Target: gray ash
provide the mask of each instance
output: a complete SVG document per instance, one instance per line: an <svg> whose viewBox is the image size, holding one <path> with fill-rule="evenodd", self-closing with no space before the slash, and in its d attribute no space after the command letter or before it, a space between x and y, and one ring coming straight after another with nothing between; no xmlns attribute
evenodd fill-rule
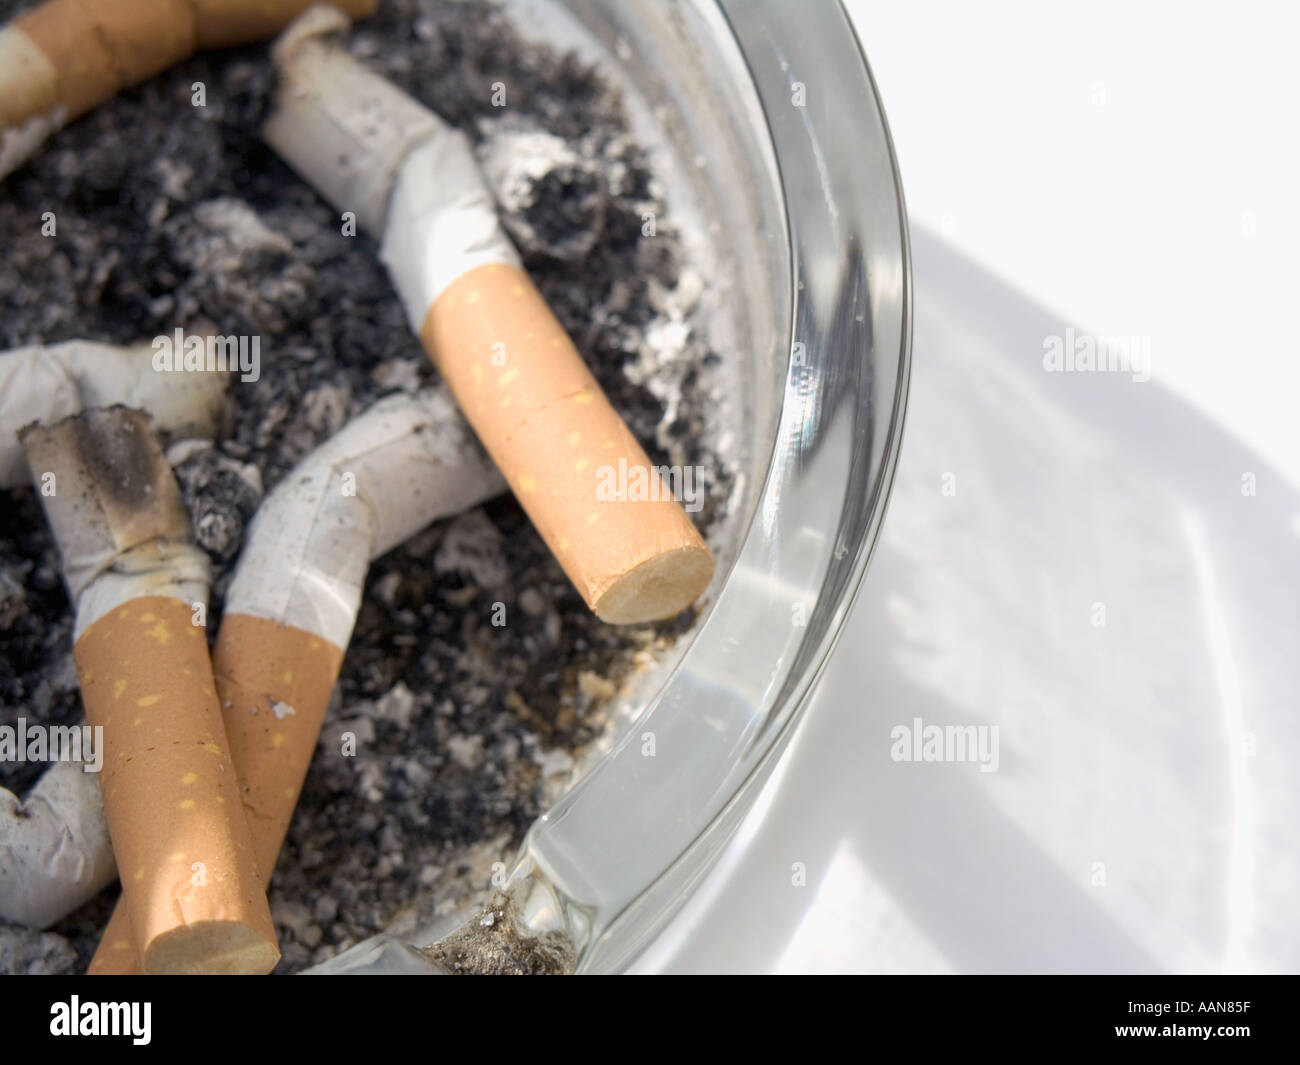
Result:
<svg viewBox="0 0 1300 1065"><path fill-rule="evenodd" d="M80 721L82 713L72 651L73 618L61 577L58 552L47 529L40 505L33 492L0 493L0 623L0 724L12 724L19 715L46 725L69 725ZM0 761L0 785L18 793L32 784L45 766L40 764Z"/></svg>
<svg viewBox="0 0 1300 1065"><path fill-rule="evenodd" d="M233 432L214 446L182 445L171 453L199 539L212 556L215 579L209 634L215 633L232 562L255 504L313 447L388 391L418 388L434 376L367 235L343 236L340 218L257 137L274 84L266 46L203 54L101 106L53 138L38 157L0 184L0 229L8 238L0 282L0 348L81 337L124 344L204 323L220 334L261 336L262 377L233 384ZM456 521L440 523L375 562L327 722L270 890L287 972L323 960L374 932L410 930L489 894L491 865L509 858L580 750L608 726L605 704L616 689L691 626L695 611L656 625L614 628L595 621L514 500L506 496ZM707 444L709 422L725 399L700 331L678 325L691 307L689 274L644 153L631 137L618 95L592 66L520 37L505 17L485 4L389 0L350 36L353 54L472 135L484 164L522 136L554 156L518 181L514 202L495 181L507 225L533 278L619 410L657 463L701 466L706 472L704 508L693 517L706 533L725 517L736 467ZM53 723L73 723L81 714L70 657L71 613L58 576L57 555L30 490L0 495L0 724L24 715ZM85 967L117 890L113 888L53 929L70 951L34 933L0 929L0 970L21 964L68 970ZM27 787L40 767L0 765L0 784ZM56 212L57 237L40 235L45 211ZM493 82L506 84L507 109L492 106ZM341 754L341 733L357 736L356 756ZM206 107L190 103L195 82L206 85ZM658 219L654 237L641 234L646 211ZM26 4L0 0L4 21Z"/></svg>
<svg viewBox="0 0 1300 1065"><path fill-rule="evenodd" d="M575 961L572 944L566 937L554 932L539 936L519 930L518 907L505 892L497 892L489 901L481 914L434 945L421 949L424 955L451 975L557 975L571 972Z"/></svg>
<svg viewBox="0 0 1300 1065"><path fill-rule="evenodd" d="M257 465L236 460L208 441L183 441L169 450L168 455L187 505L195 539L214 559L227 562L234 558L243 539L244 532L262 498L261 472Z"/></svg>

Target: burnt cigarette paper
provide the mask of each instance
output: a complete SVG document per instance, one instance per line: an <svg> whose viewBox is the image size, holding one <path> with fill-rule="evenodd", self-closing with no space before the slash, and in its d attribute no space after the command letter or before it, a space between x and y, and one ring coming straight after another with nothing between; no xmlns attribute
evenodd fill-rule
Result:
<svg viewBox="0 0 1300 1065"><path fill-rule="evenodd" d="M17 432L32 422L48 425L88 408L122 405L147 411L157 432L169 437L216 437L224 419L229 373L161 373L154 367L156 351L152 341L122 346L75 340L53 345L33 345L0 353L0 488L10 488L27 483L28 468Z"/></svg>

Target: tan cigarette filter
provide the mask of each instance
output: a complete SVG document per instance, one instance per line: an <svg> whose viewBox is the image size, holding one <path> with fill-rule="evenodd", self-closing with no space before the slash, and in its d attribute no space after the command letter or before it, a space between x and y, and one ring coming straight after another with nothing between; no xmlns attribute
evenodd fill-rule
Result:
<svg viewBox="0 0 1300 1065"><path fill-rule="evenodd" d="M526 273L510 264L490 264L471 269L445 288L430 307L421 332L423 344L448 382L466 416L552 552L593 611L608 623L635 623L671 617L693 602L707 586L714 570L711 553L683 509L670 493ZM656 488L652 498L639 498L625 491L610 491L615 471L642 467Z"/></svg>
<svg viewBox="0 0 1300 1065"><path fill-rule="evenodd" d="M105 755L100 784L137 952L146 973L268 973L280 958L273 927L241 802L233 760L227 746L205 639L187 604L172 597L146 596L133 599L97 620L79 638L73 650L89 724L103 727Z"/></svg>
<svg viewBox="0 0 1300 1065"><path fill-rule="evenodd" d="M329 641L304 630L254 616L237 614L224 617L213 657L213 669L242 802L263 887L269 880L307 773L344 652ZM91 975L137 975L144 972L127 908L118 904L88 969Z"/></svg>
<svg viewBox="0 0 1300 1065"><path fill-rule="evenodd" d="M76 118L121 89L144 80L194 53L193 17L185 0L52 0L17 18L12 26L28 36L46 56L57 75L58 101L66 107L68 120Z"/></svg>
<svg viewBox="0 0 1300 1065"><path fill-rule="evenodd" d="M0 32L0 73L0 119L4 127L13 126L62 104L66 109L65 121L72 120L122 89L138 83L191 56L196 49L229 46L267 39L311 5L312 0L52 0L19 17ZM377 0L333 0L354 19L367 17L374 12Z"/></svg>
<svg viewBox="0 0 1300 1065"><path fill-rule="evenodd" d="M276 34L300 14L319 0L188 0L195 17L197 45L200 49L225 47L265 40ZM330 0L331 6L342 9L353 21L369 17L376 10L377 0Z"/></svg>

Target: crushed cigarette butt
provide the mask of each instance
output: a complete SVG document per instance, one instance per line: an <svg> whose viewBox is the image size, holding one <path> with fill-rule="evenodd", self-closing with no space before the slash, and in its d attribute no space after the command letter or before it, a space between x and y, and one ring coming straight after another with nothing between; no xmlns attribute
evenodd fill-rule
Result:
<svg viewBox="0 0 1300 1065"><path fill-rule="evenodd" d="M169 467L143 413L115 407L85 411L48 427L30 426L20 435L35 482L47 471L57 475L59 491L41 500L63 554L64 576L77 613L74 653L88 723L103 730L102 796L136 949L149 973L269 972L279 957L273 926L234 779L206 643L194 621L193 604L207 602L207 558L188 541L188 523ZM180 842L191 864L179 868L168 860Z"/></svg>

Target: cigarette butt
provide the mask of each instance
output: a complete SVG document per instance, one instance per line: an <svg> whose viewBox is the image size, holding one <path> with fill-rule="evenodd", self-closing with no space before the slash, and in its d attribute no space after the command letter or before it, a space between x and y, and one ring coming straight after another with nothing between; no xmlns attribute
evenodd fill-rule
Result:
<svg viewBox="0 0 1300 1065"><path fill-rule="evenodd" d="M606 622L635 623L673 616L691 603L707 586L713 572L713 556L677 501L660 489L649 499L626 499L601 492L603 469L640 469L662 490L662 482L520 265L503 231L467 137L347 54L333 37L347 22L328 10L312 9L288 29L272 51L282 77L273 112L263 129L263 137L339 210L356 210L360 225L382 236L380 251L411 322L488 452L588 605Z"/></svg>
<svg viewBox="0 0 1300 1065"><path fill-rule="evenodd" d="M136 599L99 619L79 639L73 649L89 723L104 727L103 797L136 949L147 973L267 973L280 957L226 741L203 630L192 625L190 607L174 598L145 596Z"/></svg>
<svg viewBox="0 0 1300 1065"><path fill-rule="evenodd" d="M259 617L237 614L224 617L212 661L224 720L257 864L268 883L301 790L342 660L342 649L307 631ZM127 908L117 905L87 971L92 975L137 975L143 972Z"/></svg>
<svg viewBox="0 0 1300 1065"><path fill-rule="evenodd" d="M80 115L123 88L138 83L194 53L194 16L185 0L52 0L17 18L12 26L27 35L44 53L58 74L59 100L66 108L68 121Z"/></svg>
<svg viewBox="0 0 1300 1065"><path fill-rule="evenodd" d="M188 521L172 474L142 412L116 407L87 411L49 427L29 426L20 435L35 479L51 473L57 490L40 498L61 550L65 581L78 609L73 652L89 725L103 728L101 786L105 813L136 943L146 973L269 972L280 955L241 805L202 628L194 624L194 602L206 602L207 559L190 543Z"/></svg>
<svg viewBox="0 0 1300 1065"><path fill-rule="evenodd" d="M467 418L543 538L590 607L606 622L633 623L671 617L690 604L706 588L714 570L711 553L681 506L665 489L650 499L627 499L602 490L611 469L641 467L657 479L652 464L608 399L525 272L508 264L489 264L472 269L446 287L430 307L421 332L422 342L451 388Z"/></svg>

